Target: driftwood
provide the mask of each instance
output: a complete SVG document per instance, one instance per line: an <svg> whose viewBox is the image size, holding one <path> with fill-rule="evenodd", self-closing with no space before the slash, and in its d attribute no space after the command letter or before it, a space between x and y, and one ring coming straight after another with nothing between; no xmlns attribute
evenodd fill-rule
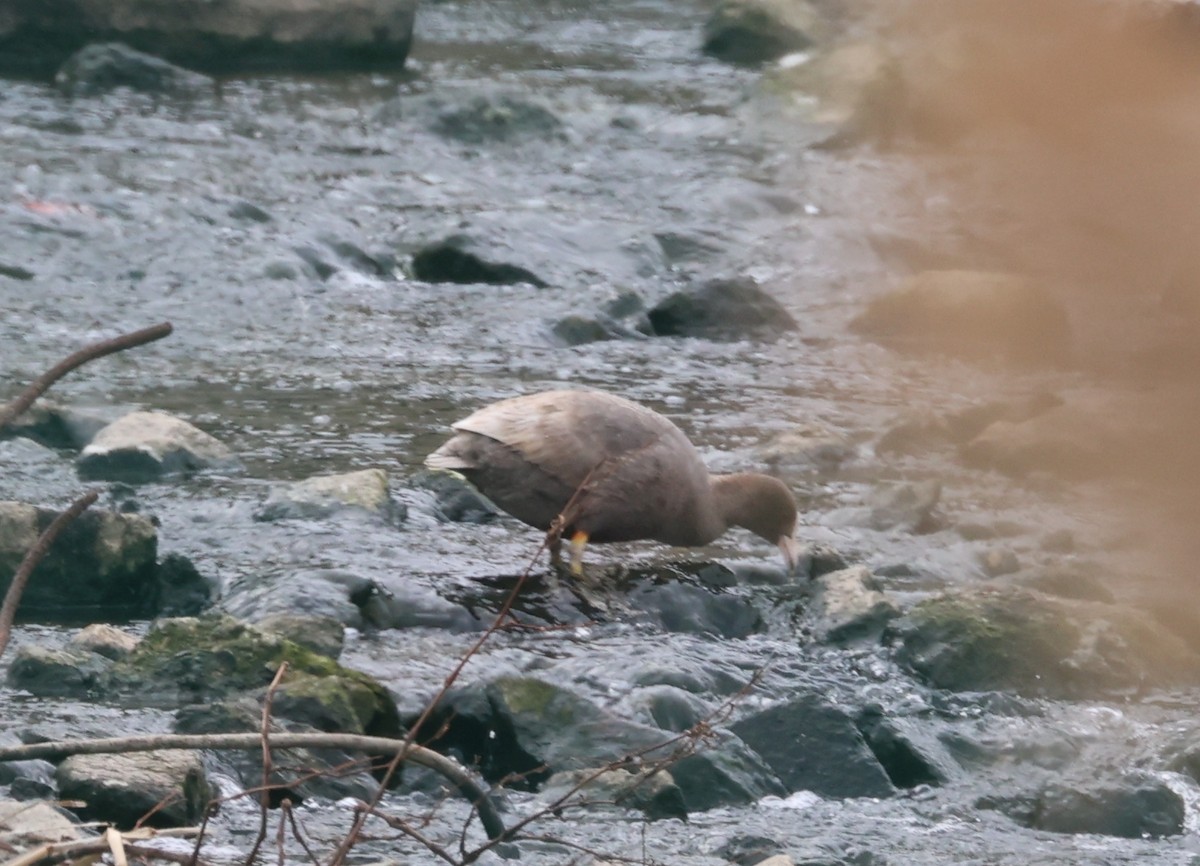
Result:
<svg viewBox="0 0 1200 866"><path fill-rule="evenodd" d="M90 345L73 353L36 379L16 398L0 409L0 430L7 426L24 412L52 385L68 373L89 361L163 338L169 335L173 329L171 323L166 322Z"/></svg>
<svg viewBox="0 0 1200 866"><path fill-rule="evenodd" d="M28 551L14 574L0 609L0 657L4 653L11 635L11 627L22 594L35 567L45 555L63 529L72 522L97 500L99 493L92 491L77 499L63 512L59 514L39 537L32 548Z"/></svg>
<svg viewBox="0 0 1200 866"><path fill-rule="evenodd" d="M274 748L306 747L343 749L379 753L397 753L401 758L429 768L441 774L476 808L488 837L493 840L505 838L507 831L499 814L486 791L455 761L427 748L395 739L338 733L271 733L270 746ZM75 754L98 754L179 749L232 749L247 750L264 748L261 733L238 734L184 735L159 735L50 742L0 748L0 761L61 758Z"/></svg>

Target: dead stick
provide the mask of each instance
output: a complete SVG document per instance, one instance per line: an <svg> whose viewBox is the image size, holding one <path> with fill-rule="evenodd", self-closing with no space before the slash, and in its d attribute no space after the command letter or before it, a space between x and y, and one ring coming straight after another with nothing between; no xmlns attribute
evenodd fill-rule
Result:
<svg viewBox="0 0 1200 866"><path fill-rule="evenodd" d="M270 777L273 771L273 762L269 739L272 703L275 692L286 672L288 666L286 660L278 668L268 688L262 707L260 730L262 755L262 787L259 798L260 814L260 827L251 851L246 857L245 866L252 866L266 837L271 788Z"/></svg>
<svg viewBox="0 0 1200 866"><path fill-rule="evenodd" d="M0 430L6 427L24 412L53 384L68 373L89 361L163 338L169 335L174 328L169 321L157 325L89 345L73 353L36 379L16 398L0 409Z"/></svg>
<svg viewBox="0 0 1200 866"><path fill-rule="evenodd" d="M463 797L478 810L481 822L489 838L498 839L506 835L504 824L486 792L460 764L432 750L397 739L338 733L273 733L270 744L276 749L299 748L334 748L385 754L401 751L407 760L434 770L451 782ZM262 749L261 732L243 734L161 735L38 743L29 745L0 747L0 762L34 758L54 759L74 754L94 754L151 751L166 749Z"/></svg>
<svg viewBox="0 0 1200 866"><path fill-rule="evenodd" d="M46 554L64 528L72 522L97 500L99 492L91 491L73 502L65 511L59 514L39 537L33 546L27 553L14 574L0 609L0 657L4 653L10 638L12 625L20 599L34 569Z"/></svg>

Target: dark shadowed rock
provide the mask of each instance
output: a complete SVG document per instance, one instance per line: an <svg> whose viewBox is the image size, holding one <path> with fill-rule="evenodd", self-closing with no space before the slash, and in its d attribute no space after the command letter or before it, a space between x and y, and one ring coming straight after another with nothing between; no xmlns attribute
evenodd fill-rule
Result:
<svg viewBox="0 0 1200 866"><path fill-rule="evenodd" d="M51 448L79 451L88 444L97 432L109 424L113 419L88 410L82 410L56 404L51 401L39 400L0 432L0 439L12 436L23 436Z"/></svg>
<svg viewBox="0 0 1200 866"><path fill-rule="evenodd" d="M63 0L50 4L40 0L8 0L0 18L0 70L47 75L67 57L90 42L120 42L190 68L221 72L237 70L300 69L403 65L410 45L415 7L415 0L337 0L316 4L292 0L237 0L215 3L204 0L179 0L169 3L146 3L139 0Z"/></svg>
<svg viewBox="0 0 1200 866"><path fill-rule="evenodd" d="M157 530L149 518L91 508L65 528L55 545L37 567L36 576L26 588L21 601L22 612L61 616L88 611L124 612L129 615L151 615L157 611L158 588L156 582ZM54 510L16 502L0 502L0 592L6 589L16 568L38 537L59 513Z"/></svg>
<svg viewBox="0 0 1200 866"><path fill-rule="evenodd" d="M851 324L852 330L898 349L916 353L946 354L973 360L1001 359L1028 364L1062 364L1071 356L1071 334L1065 310L1043 287L1023 277L1010 274L973 271L928 271L915 275L899 289L876 298Z"/></svg>
<svg viewBox="0 0 1200 866"><path fill-rule="evenodd" d="M895 792L895 788L848 713L815 695L804 695L738 721L730 729L760 755L789 791L808 790L827 797L887 797Z"/></svg>
<svg viewBox="0 0 1200 866"><path fill-rule="evenodd" d="M424 469L412 476L408 482L416 489L428 491L433 495L435 514L438 518L449 522L475 524L491 523L499 516L499 510L459 473L451 470L433 469Z"/></svg>
<svg viewBox="0 0 1200 866"><path fill-rule="evenodd" d="M233 469L238 463L230 449L215 438L183 420L161 412L133 412L104 427L81 452L77 465L80 476L85 479L144 483L175 475L187 474L206 469Z"/></svg>
<svg viewBox="0 0 1200 866"><path fill-rule="evenodd" d="M719 341L734 341L746 339L771 340L797 328L797 324L784 307L767 294L750 278L713 279L695 288L674 293L653 307L648 314L654 335L694 337Z"/></svg>
<svg viewBox="0 0 1200 866"><path fill-rule="evenodd" d="M78 811L85 820L109 822L122 829L130 829L145 816L147 825L161 827L188 826L204 817L209 801L217 796L217 789L208 780L198 752L179 750L119 754L72 755L59 764L56 774L61 796L66 799L83 801L86 805Z"/></svg>
<svg viewBox="0 0 1200 866"><path fill-rule="evenodd" d="M777 58L787 53L808 48L821 28L819 12L804 0L722 0L704 26L703 43L704 52L727 62L745 65L757 65Z"/></svg>
<svg viewBox="0 0 1200 866"><path fill-rule="evenodd" d="M461 236L453 236L423 247L415 253L412 260L412 272L416 279L433 283L486 284L497 285L525 283L544 288L549 285L534 273L521 266L484 257L486 253L473 251L471 239Z"/></svg>
<svg viewBox="0 0 1200 866"><path fill-rule="evenodd" d="M112 660L93 652L75 649L56 649L34 645L18 647L8 670L7 683L10 687L20 689L41 697L69 697L85 699L94 695L106 673L113 664Z"/></svg>
<svg viewBox="0 0 1200 866"><path fill-rule="evenodd" d="M443 108L437 113L431 124L433 131L444 137L465 143L477 145L534 138L542 139L561 138L563 125L555 115L543 106L518 97L499 95L478 95L465 105Z"/></svg>
<svg viewBox="0 0 1200 866"><path fill-rule="evenodd" d="M938 785L962 776L962 771L951 753L938 738L936 730L923 718L889 716L876 704L859 713L856 724L865 741L884 769L892 783L898 788L909 789L924 785Z"/></svg>
<svg viewBox="0 0 1200 866"><path fill-rule="evenodd" d="M727 731L720 731L715 738L697 751L670 764L671 771L689 811L702 811L729 805L742 805L754 803L766 796L784 796L788 791L780 781L773 767L738 737Z"/></svg>
<svg viewBox="0 0 1200 866"><path fill-rule="evenodd" d="M1075 783L1054 782L1031 794L1007 798L985 797L977 803L978 807L997 809L1024 826L1059 833L1080 833L1132 838L1173 836L1182 833L1185 811L1184 800L1162 780L1146 775L1131 775L1124 778L1109 781L1081 780Z"/></svg>
<svg viewBox="0 0 1200 866"><path fill-rule="evenodd" d="M211 78L174 65L152 55L141 52L120 43L91 44L71 56L56 73L55 82L59 89L68 96L79 97L92 96L122 87L144 92L177 95L197 94L212 89L214 83Z"/></svg>

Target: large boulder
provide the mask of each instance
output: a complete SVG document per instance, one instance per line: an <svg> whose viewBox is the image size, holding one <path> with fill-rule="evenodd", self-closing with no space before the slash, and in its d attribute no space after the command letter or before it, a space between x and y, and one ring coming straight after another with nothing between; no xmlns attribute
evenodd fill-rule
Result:
<svg viewBox="0 0 1200 866"><path fill-rule="evenodd" d="M852 329L887 345L910 352L941 354L981 361L996 359L1021 363L1059 365L1071 356L1071 332L1064 307L1040 285L1027 277L1004 273L962 270L925 271L915 275L900 288L876 298L851 324Z"/></svg>
<svg viewBox="0 0 1200 866"><path fill-rule="evenodd" d="M78 472L83 479L142 483L158 480L164 477L183 475L206 469L229 469L238 465L233 452L216 438L185 421L165 413L140 411L127 414L100 430L82 451L77 462Z"/></svg>
<svg viewBox="0 0 1200 866"><path fill-rule="evenodd" d="M119 41L190 68L218 72L239 70L310 69L383 65L402 67L410 47L416 0L259 0L147 2L140 0L8 0L0 9L0 72L18 72L48 75L69 55L91 42Z"/></svg>
<svg viewBox="0 0 1200 866"><path fill-rule="evenodd" d="M1125 777L1109 780L1090 780L1079 782L1052 782L1033 792L1011 797L984 797L977 805L983 808L997 809L1024 826L1052 832L1103 835L1135 839L1179 835L1184 829L1185 808L1184 799L1163 780L1144 774L1131 774Z"/></svg>
<svg viewBox="0 0 1200 866"><path fill-rule="evenodd" d="M85 820L111 823L126 830L144 819L150 826L167 827L192 825L204 817L209 802L218 795L216 786L209 782L199 752L182 750L162 750L121 754L72 755L59 764L56 775L62 799L83 801L80 811Z"/></svg>
<svg viewBox="0 0 1200 866"><path fill-rule="evenodd" d="M154 524L145 517L91 508L66 527L35 570L22 596L21 608L25 613L38 612L58 614L105 611L136 615L151 615L157 611L158 584L156 571L157 533ZM6 591L16 567L59 512L21 502L0 502L0 593Z"/></svg>

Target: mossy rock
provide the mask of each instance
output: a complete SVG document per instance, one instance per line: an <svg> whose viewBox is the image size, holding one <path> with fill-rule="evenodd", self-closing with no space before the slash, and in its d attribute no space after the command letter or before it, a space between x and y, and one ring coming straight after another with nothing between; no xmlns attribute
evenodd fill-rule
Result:
<svg viewBox="0 0 1200 866"><path fill-rule="evenodd" d="M913 607L892 632L900 638L899 661L934 687L965 691L1011 690L1022 694L1069 698L1085 698L1157 685L1165 686L1195 681L1200 670L1200 657L1177 637L1163 630L1146 612L1124 606L1057 598L1022 589L983 589L934 597Z"/></svg>
<svg viewBox="0 0 1200 866"><path fill-rule="evenodd" d="M345 726L338 730L393 736L402 729L394 702L380 683L366 674L345 667L282 636L260 630L227 616L218 615L195 618L164 620L127 657L113 665L106 678L107 689L123 699L154 706L175 706L226 699L237 694L259 690L270 684L281 663L289 666L284 688L311 707L315 703L328 702L321 714L330 727L336 719Z"/></svg>

